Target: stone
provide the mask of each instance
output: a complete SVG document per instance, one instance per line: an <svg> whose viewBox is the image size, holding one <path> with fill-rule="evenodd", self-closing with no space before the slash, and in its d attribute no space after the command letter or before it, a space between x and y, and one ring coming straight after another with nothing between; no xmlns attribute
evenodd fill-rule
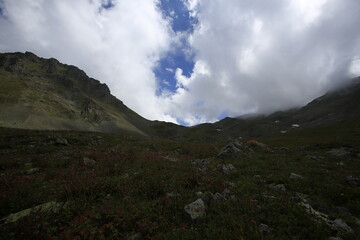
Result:
<svg viewBox="0 0 360 240"><path fill-rule="evenodd" d="M333 221L333 226L336 230L340 231L349 232L347 233L352 233L353 231L351 227L347 225L347 223L341 219L338 218Z"/></svg>
<svg viewBox="0 0 360 240"><path fill-rule="evenodd" d="M332 237L328 238L328 240L344 240L342 238L338 237Z"/></svg>
<svg viewBox="0 0 360 240"><path fill-rule="evenodd" d="M225 174L229 174L236 169L235 168L232 164L219 164L217 167L217 168L221 173Z"/></svg>
<svg viewBox="0 0 360 240"><path fill-rule="evenodd" d="M351 175L346 178L346 183L351 186L356 187L360 186L360 177L356 177Z"/></svg>
<svg viewBox="0 0 360 240"><path fill-rule="evenodd" d="M217 156L217 157L221 158L236 157L234 156L244 155L253 151L249 148L243 144L236 140L230 140L221 150Z"/></svg>
<svg viewBox="0 0 360 240"><path fill-rule="evenodd" d="M291 173L289 177L290 179L295 180L300 180L304 179L304 177L298 174L292 173Z"/></svg>
<svg viewBox="0 0 360 240"><path fill-rule="evenodd" d="M265 148L269 147L265 144L255 140L251 140L247 141L247 144L262 148Z"/></svg>
<svg viewBox="0 0 360 240"><path fill-rule="evenodd" d="M24 166L27 168L33 168L33 163L29 162L31 163L26 163Z"/></svg>
<svg viewBox="0 0 360 240"><path fill-rule="evenodd" d="M213 200L216 201L225 201L226 200L225 196L219 193L215 193L213 197Z"/></svg>
<svg viewBox="0 0 360 240"><path fill-rule="evenodd" d="M271 234L273 229L268 226L268 225L261 223L259 225L259 230L261 234L266 235Z"/></svg>
<svg viewBox="0 0 360 240"><path fill-rule="evenodd" d="M169 198L174 198L182 196L181 195L175 192L169 192L171 193L166 193L165 196Z"/></svg>
<svg viewBox="0 0 360 240"><path fill-rule="evenodd" d="M68 139L62 138L56 138L55 143L58 145L62 145L69 146L70 145L67 140Z"/></svg>
<svg viewBox="0 0 360 240"><path fill-rule="evenodd" d="M213 199L214 194L208 191L206 191L206 192L202 194L201 198L206 205L209 205L210 203Z"/></svg>
<svg viewBox="0 0 360 240"><path fill-rule="evenodd" d="M332 149L326 153L340 157L342 156L346 156L350 155L350 152L349 152L344 149Z"/></svg>
<svg viewBox="0 0 360 240"><path fill-rule="evenodd" d="M197 159L192 162L192 163L199 166L205 166L209 165L210 162L206 159Z"/></svg>
<svg viewBox="0 0 360 240"><path fill-rule="evenodd" d="M235 195L231 195L229 198L229 201L233 202L237 202L238 200L236 196Z"/></svg>
<svg viewBox="0 0 360 240"><path fill-rule="evenodd" d="M40 212L44 213L49 212L55 213L59 212L62 208L64 204L65 203L61 202L52 201L50 202L33 207L34 208L30 208L17 212L18 213L13 213L1 219L0 221L6 223L10 223L15 222L21 218L27 216L28 216L33 213Z"/></svg>
<svg viewBox="0 0 360 240"><path fill-rule="evenodd" d="M286 191L286 188L284 184L270 184L269 187L277 191Z"/></svg>
<svg viewBox="0 0 360 240"><path fill-rule="evenodd" d="M205 217L206 215L206 208L203 200L201 199L199 199L185 206L184 209L187 215L194 221Z"/></svg>
<svg viewBox="0 0 360 240"><path fill-rule="evenodd" d="M40 169L38 168L31 168L27 170L24 172L28 175L31 175L36 173L40 171Z"/></svg>
<svg viewBox="0 0 360 240"><path fill-rule="evenodd" d="M92 159L85 157L84 156L83 161L86 167L87 166L94 166L96 163L96 161Z"/></svg>

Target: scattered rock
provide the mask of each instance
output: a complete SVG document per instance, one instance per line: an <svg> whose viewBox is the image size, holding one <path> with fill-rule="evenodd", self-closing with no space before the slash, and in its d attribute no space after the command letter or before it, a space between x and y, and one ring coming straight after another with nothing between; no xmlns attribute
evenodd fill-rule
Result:
<svg viewBox="0 0 360 240"><path fill-rule="evenodd" d="M32 168L25 171L25 173L29 175L35 174L36 173L40 171L40 169L38 168Z"/></svg>
<svg viewBox="0 0 360 240"><path fill-rule="evenodd" d="M216 201L223 201L227 200L225 196L219 193L215 193L213 197L213 200Z"/></svg>
<svg viewBox="0 0 360 240"><path fill-rule="evenodd" d="M300 175L293 173L291 173L289 177L290 179L295 180L300 180L304 179L304 177Z"/></svg>
<svg viewBox="0 0 360 240"><path fill-rule="evenodd" d="M347 225L348 224L341 219L335 219L333 222L333 226L336 230L345 232L352 233L353 231L351 227Z"/></svg>
<svg viewBox="0 0 360 240"><path fill-rule="evenodd" d="M236 156L248 154L248 153L253 152L252 150L243 144L236 140L230 140L221 150L217 156L220 158L234 157Z"/></svg>
<svg viewBox="0 0 360 240"><path fill-rule="evenodd" d="M219 171L224 174L229 174L236 169L232 164L219 164L217 167L218 171Z"/></svg>
<svg viewBox="0 0 360 240"><path fill-rule="evenodd" d="M86 167L87 166L94 166L96 163L96 161L92 159L85 157L84 156L83 161Z"/></svg>
<svg viewBox="0 0 360 240"><path fill-rule="evenodd" d="M268 185L269 187L277 191L286 191L286 188L284 184L273 184L275 183Z"/></svg>
<svg viewBox="0 0 360 240"><path fill-rule="evenodd" d="M266 235L271 234L273 229L268 226L268 225L261 223L259 225L259 230L261 234Z"/></svg>
<svg viewBox="0 0 360 240"><path fill-rule="evenodd" d="M231 195L229 198L229 201L236 202L238 201L237 197L235 195Z"/></svg>
<svg viewBox="0 0 360 240"><path fill-rule="evenodd" d="M338 162L336 165L340 166L344 166L344 164L341 160L341 162Z"/></svg>
<svg viewBox="0 0 360 240"><path fill-rule="evenodd" d="M33 163L26 163L24 166L27 168L33 168Z"/></svg>
<svg viewBox="0 0 360 240"><path fill-rule="evenodd" d="M210 164L210 162L206 159L197 159L193 161L192 164L200 166L206 166Z"/></svg>
<svg viewBox="0 0 360 240"><path fill-rule="evenodd" d="M309 156L306 156L307 159L312 160L318 161L322 159L321 158L317 156L307 155Z"/></svg>
<svg viewBox="0 0 360 240"><path fill-rule="evenodd" d="M70 145L67 140L68 139L62 138L58 138L55 140L55 144L59 145L63 145L68 146Z"/></svg>
<svg viewBox="0 0 360 240"><path fill-rule="evenodd" d="M355 177L351 175L346 178L346 183L351 186L357 187L360 186L360 177Z"/></svg>
<svg viewBox="0 0 360 240"><path fill-rule="evenodd" d="M331 237L327 240L344 240L342 238L338 237Z"/></svg>
<svg viewBox="0 0 360 240"><path fill-rule="evenodd" d="M185 211L192 220L195 220L203 218L206 216L205 207L204 201L201 199L199 199L185 206L184 209Z"/></svg>
<svg viewBox="0 0 360 240"><path fill-rule="evenodd" d="M350 155L350 152L346 151L346 150L342 148L340 149L332 149L326 153L340 157L342 156L346 156Z"/></svg>
<svg viewBox="0 0 360 240"><path fill-rule="evenodd" d="M20 211L16 213L11 214L6 217L2 218L0 221L6 223L10 223L15 222L21 218L27 216L28 216L33 213L39 212L46 213L44 212L49 212L56 213L60 211L64 205L64 204L65 203L61 202L52 201L47 203L36 206L32 208L30 208Z"/></svg>

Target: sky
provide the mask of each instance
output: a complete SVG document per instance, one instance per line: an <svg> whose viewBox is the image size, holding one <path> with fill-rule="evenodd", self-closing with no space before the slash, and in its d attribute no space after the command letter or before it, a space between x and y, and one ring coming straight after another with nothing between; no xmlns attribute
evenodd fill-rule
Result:
<svg viewBox="0 0 360 240"><path fill-rule="evenodd" d="M302 106L337 86L344 85L351 77L360 76L360 0L167 0L0 0L0 52L30 51L44 58L55 58L64 63L74 65L82 69L90 76L108 85L112 93L129 107L144 117L153 120L169 121L184 125L192 125L220 120L225 117L235 117L247 114L269 114L276 111Z"/></svg>

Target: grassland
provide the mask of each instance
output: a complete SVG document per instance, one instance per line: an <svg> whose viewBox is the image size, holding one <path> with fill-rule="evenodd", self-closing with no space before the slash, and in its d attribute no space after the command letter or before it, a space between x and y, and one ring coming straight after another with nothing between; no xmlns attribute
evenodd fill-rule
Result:
<svg viewBox="0 0 360 240"><path fill-rule="evenodd" d="M28 215L11 222L4 219L0 227L1 239L325 239L336 236L346 239L358 239L360 228L357 222L360 217L360 187L347 184L347 176L359 176L360 127L354 122L334 126L296 132L257 140L267 144L266 148L250 145L254 152L250 154L222 159L217 159L217 154L225 143L189 142L109 134L62 131L37 131L0 128L0 217L46 203L55 202L61 204L61 208L51 211L33 211ZM192 221L184 211L184 206L197 199L195 192L222 193L226 192L234 197L221 200L213 200L206 205L206 217ZM317 211L329 215L329 219L343 219L352 229L353 233L334 229L305 211L295 197L299 193L305 194L309 203ZM216 169L220 163L232 164L236 169L227 175ZM327 152L334 148L343 148L350 154L335 157ZM201 167L193 163L197 159L205 159L209 161L208 165ZM267 234L260 231L259 224L265 224L271 228ZM302 175L304 179L296 180L288 178L291 173ZM286 186L286 191L279 191L271 187L280 184ZM83 158L96 161L86 165Z"/></svg>

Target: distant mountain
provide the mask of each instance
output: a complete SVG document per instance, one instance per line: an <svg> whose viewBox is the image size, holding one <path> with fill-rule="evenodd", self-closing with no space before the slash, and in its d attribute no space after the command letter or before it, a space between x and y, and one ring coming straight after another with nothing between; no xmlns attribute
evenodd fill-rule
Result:
<svg viewBox="0 0 360 240"><path fill-rule="evenodd" d="M230 137L253 138L283 133L300 129L329 125L344 121L360 119L360 77L356 78L347 86L319 97L300 109L294 109L282 112L277 112L267 116L248 116L237 118L227 118L212 124L208 123L186 128L175 124L156 121L150 121L142 117L127 107L119 100L111 94L107 85L87 76L85 72L74 66L63 64L53 58L49 59L41 58L27 51L26 53L8 53L0 54L0 127L49 130L72 130L134 134L148 136L164 137L169 139L203 141L222 141Z"/></svg>
<svg viewBox="0 0 360 240"><path fill-rule="evenodd" d="M216 133L220 137L238 137L251 138L283 133L300 129L311 128L330 125L341 122L360 119L360 76L351 81L348 85L328 93L312 101L304 107L297 109L293 109L286 111L274 113L268 116L248 116L244 118L226 118L213 124L203 124L196 127L198 131L211 132Z"/></svg>
<svg viewBox="0 0 360 240"><path fill-rule="evenodd" d="M47 59L41 58L29 52L24 53L10 53L0 54L0 126L15 128L56 130L72 130L138 134L143 135L155 135L167 128L159 128L158 125L171 126L173 124L167 124L156 121L152 122L142 117L127 107L119 100L111 94L107 85L87 76L85 72L74 66L63 64L55 59Z"/></svg>

